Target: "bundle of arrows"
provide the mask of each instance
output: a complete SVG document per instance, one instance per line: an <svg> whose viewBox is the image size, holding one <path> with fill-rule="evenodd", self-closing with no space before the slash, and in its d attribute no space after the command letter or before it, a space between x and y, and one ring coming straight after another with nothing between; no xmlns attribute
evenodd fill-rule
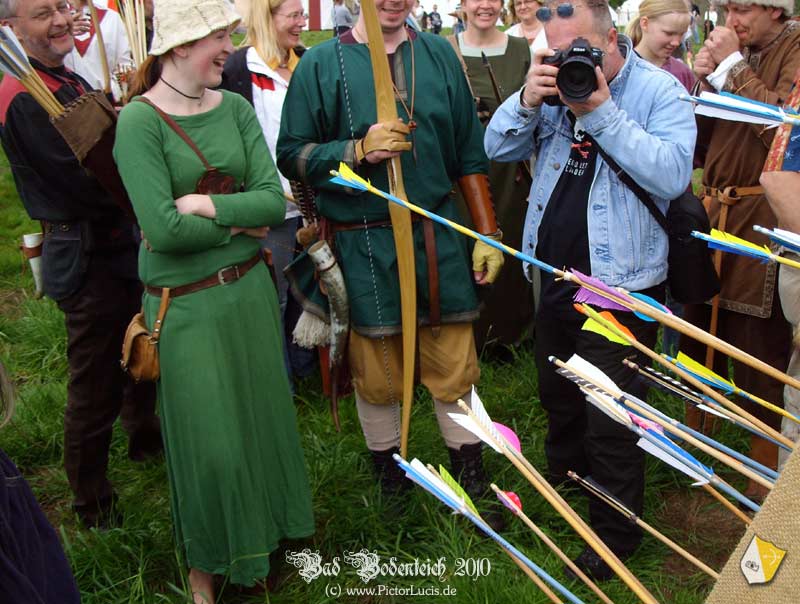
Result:
<svg viewBox="0 0 800 604"><path fill-rule="evenodd" d="M767 488L772 488L776 475L771 470L715 441L705 436L698 438L699 433L689 430L678 422L667 417L639 399L623 391L603 372L577 355L573 355L566 363L551 356L550 361L558 367L557 372L577 385L585 395L587 400L601 411L640 437L638 444L644 450L695 480L695 484L710 492L719 489L754 511L758 511L760 507L735 489L715 473L712 468L702 463L669 438L664 433L672 434Z"/></svg>
<svg viewBox="0 0 800 604"><path fill-rule="evenodd" d="M64 108L55 97L31 65L25 52L11 28L7 26L0 26L0 69L4 74L19 80L32 96L47 112L52 117L56 117L64 113Z"/></svg>
<svg viewBox="0 0 800 604"><path fill-rule="evenodd" d="M693 231L692 236L707 242L709 248L757 259L764 263L775 262L796 268L800 268L800 262L775 254L767 245L759 245L725 232L716 229L712 229L710 234L706 234L698 231Z"/></svg>
<svg viewBox="0 0 800 604"><path fill-rule="evenodd" d="M145 22L145 12L143 0L120 0L119 6L131 50L132 59L136 68L140 67L146 59L148 54L147 49Z"/></svg>
<svg viewBox="0 0 800 604"><path fill-rule="evenodd" d="M642 602L649 603L658 602L655 598L572 508L527 459L522 452L519 439L509 427L493 422L474 389L471 395L471 407L459 400L458 405L463 413L450 413L449 416L457 423L474 434L495 451L505 456L540 494L567 522L604 561Z"/></svg>
<svg viewBox="0 0 800 604"><path fill-rule="evenodd" d="M582 600L527 557L519 550L490 527L483 519L472 501L455 479L453 479L441 465L438 472L430 465L425 465L416 458L409 462L395 453L394 458L407 477L433 495L456 513L465 517L499 545L553 603L561 602L550 588L554 589L574 604L583 604Z"/></svg>

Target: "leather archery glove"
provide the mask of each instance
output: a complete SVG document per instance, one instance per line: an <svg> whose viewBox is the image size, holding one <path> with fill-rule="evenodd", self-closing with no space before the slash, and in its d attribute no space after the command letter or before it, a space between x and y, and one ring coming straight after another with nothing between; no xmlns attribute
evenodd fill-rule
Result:
<svg viewBox="0 0 800 604"><path fill-rule="evenodd" d="M472 174L458 178L458 184L470 213L476 231L498 241L502 240L502 233L497 224L494 208L487 175L483 174ZM473 250L473 269L479 284L489 284L495 280L504 262L503 252L478 240Z"/></svg>
<svg viewBox="0 0 800 604"><path fill-rule="evenodd" d="M412 143L406 140L406 136L410 134L409 126L398 118L390 121L380 123L370 128L364 138L356 141L355 148L356 158L359 164L364 162L367 155L373 151L398 152L409 151L412 147Z"/></svg>
<svg viewBox="0 0 800 604"><path fill-rule="evenodd" d="M482 273L485 273L482 278L477 282L480 284L490 284L495 281L504 263L504 253L497 249L479 240L475 244L472 255L473 269L476 276ZM499 231L486 237L498 242L502 241L502 231Z"/></svg>

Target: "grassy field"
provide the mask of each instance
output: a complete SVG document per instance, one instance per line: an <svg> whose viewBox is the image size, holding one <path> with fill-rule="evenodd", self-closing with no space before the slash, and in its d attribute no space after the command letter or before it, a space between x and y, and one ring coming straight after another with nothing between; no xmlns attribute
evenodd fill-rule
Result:
<svg viewBox="0 0 800 604"><path fill-rule="evenodd" d="M313 494L317 531L312 540L289 548L318 550L332 573L335 559L340 568L337 576L322 576L308 583L287 565L281 590L265 599L249 599L228 588L222 594L223 603L270 601L279 604L342 602L363 604L456 602L460 604L546 602L546 598L493 543L479 536L463 518L455 517L429 495L417 488L400 502L383 502L374 481L351 397L341 402L342 433L335 432L317 377L299 383L295 400ZM17 197L7 162L0 160L0 357L12 373L18 389L18 409L12 422L0 432L0 445L21 469L61 537L86 604L187 603L184 572L172 535L164 462L137 465L127 461L125 435L117 428L111 450L110 476L120 495L124 520L123 527L104 532L82 530L70 510L70 494L62 467L62 422L67 379L63 318L51 300L33 300L31 279L18 249L21 234L39 230L26 216ZM646 519L718 570L743 530L741 525L701 492L689 489L687 480L653 459L648 459ZM536 374L531 352L521 351L513 365L482 364L481 396L495 419L512 427L521 436L524 452L537 467L544 469L543 440L546 419L537 399ZM710 588L710 580L649 537L628 565L662 603L700 604ZM583 543L504 459L486 451L487 468L494 483L518 493L529 516L573 557L581 551ZM440 578L381 575L366 585L343 560L344 552L362 550L376 551L386 563L394 556L399 563L443 559L446 571ZM438 434L429 396L420 389L413 412L410 453L428 463L448 465L446 449ZM520 523L510 518L505 536L557 579L565 581L559 561ZM619 604L636 601L620 581L614 579L603 588ZM375 587L384 594L337 595L337 588ZM656 397L654 403L669 413L680 417L680 402ZM741 451L745 440L727 427L720 438ZM587 602L595 601L590 592L577 583L565 583ZM587 514L584 497L566 495L581 514ZM718 468L722 475L741 487L741 480ZM468 576L476 567L483 576Z"/></svg>

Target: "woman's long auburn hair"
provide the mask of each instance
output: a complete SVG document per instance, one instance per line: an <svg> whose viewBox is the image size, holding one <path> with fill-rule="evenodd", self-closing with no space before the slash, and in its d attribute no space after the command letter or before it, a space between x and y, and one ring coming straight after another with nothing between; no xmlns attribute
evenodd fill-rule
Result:
<svg viewBox="0 0 800 604"><path fill-rule="evenodd" d="M161 76L162 68L162 57L150 55L140 66L134 75L133 80L129 86L128 99L140 95L146 92L156 84Z"/></svg>

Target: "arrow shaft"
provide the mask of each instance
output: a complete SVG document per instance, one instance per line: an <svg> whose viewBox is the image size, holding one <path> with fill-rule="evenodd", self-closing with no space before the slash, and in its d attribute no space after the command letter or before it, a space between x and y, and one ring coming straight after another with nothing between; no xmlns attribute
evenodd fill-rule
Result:
<svg viewBox="0 0 800 604"><path fill-rule="evenodd" d="M516 451L507 441L495 443L504 453L507 458L531 484L585 541L609 566L642 602L649 604L658 604L657 600L618 558L561 496L528 461L521 453ZM474 420L480 423L477 417L467 405L459 400L458 406Z"/></svg>
<svg viewBox="0 0 800 604"><path fill-rule="evenodd" d="M731 468L769 489L773 489L774 483L761 473L756 471L741 461L740 456L756 465L756 462L726 447L727 451L734 453L737 457L735 458L727 452L716 448L708 443L704 442L685 430L623 395L618 401L644 417L659 424L667 431L682 439ZM760 467L776 476L775 472L764 466ZM725 447L712 439L707 439L716 445Z"/></svg>
<svg viewBox="0 0 800 604"><path fill-rule="evenodd" d="M581 579L605 604L615 604L552 540L518 507L493 483L492 488L499 496L503 498L507 505L512 506L517 517L546 545L555 553L557 557Z"/></svg>

